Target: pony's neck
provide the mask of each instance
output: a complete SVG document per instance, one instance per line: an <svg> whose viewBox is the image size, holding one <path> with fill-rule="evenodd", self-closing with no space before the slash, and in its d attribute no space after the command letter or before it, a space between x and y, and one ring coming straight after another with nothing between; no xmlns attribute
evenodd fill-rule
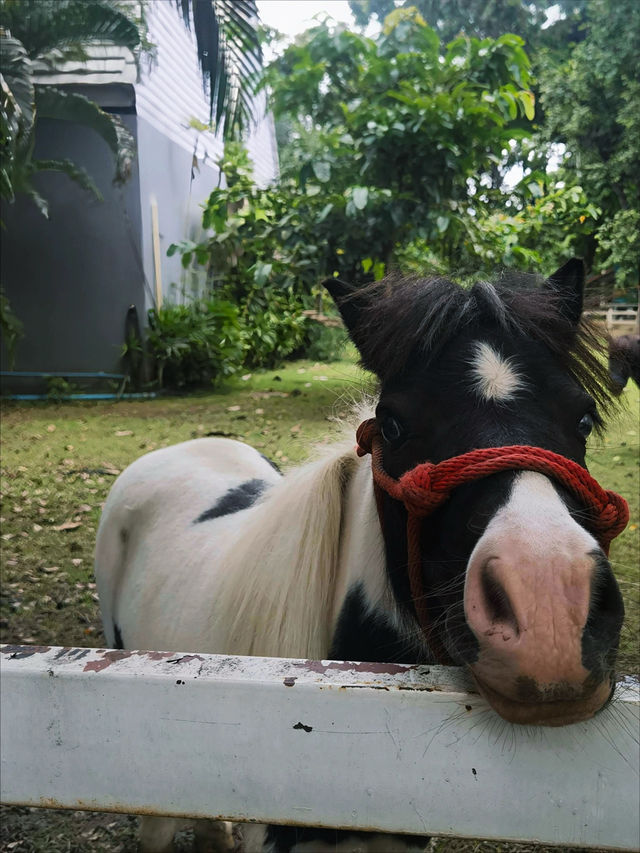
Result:
<svg viewBox="0 0 640 853"><path fill-rule="evenodd" d="M289 473L267 493L261 501L250 509L224 556L225 570L216 594L215 611L217 645L229 653L251 655L318 658L326 657L331 641L337 590L343 590L341 556L345 551L340 545L345 524L347 495L354 495L351 486L355 474L369 467L357 458L351 438L331 448L320 458ZM372 502L373 496L369 473L369 486L366 493Z"/></svg>

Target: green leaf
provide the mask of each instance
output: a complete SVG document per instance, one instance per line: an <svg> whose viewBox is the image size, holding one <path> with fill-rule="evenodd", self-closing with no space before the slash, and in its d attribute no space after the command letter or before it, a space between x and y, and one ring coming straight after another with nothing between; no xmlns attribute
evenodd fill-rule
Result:
<svg viewBox="0 0 640 853"><path fill-rule="evenodd" d="M322 210L317 218L317 223L322 223L333 209L333 204L328 202Z"/></svg>
<svg viewBox="0 0 640 853"><path fill-rule="evenodd" d="M353 204L357 210L363 210L367 204L369 195L369 191L367 187L363 187L354 187L352 194Z"/></svg>
<svg viewBox="0 0 640 853"><path fill-rule="evenodd" d="M535 116L535 97L532 92L523 90L518 93L518 96L523 106L526 118L530 120L533 120Z"/></svg>
<svg viewBox="0 0 640 853"><path fill-rule="evenodd" d="M320 182L325 183L329 181L331 177L331 167L329 163L325 161L314 161L312 164L313 173Z"/></svg>
<svg viewBox="0 0 640 853"><path fill-rule="evenodd" d="M264 286L271 275L273 267L273 264L258 261L255 265L254 270L254 281L259 286Z"/></svg>
<svg viewBox="0 0 640 853"><path fill-rule="evenodd" d="M384 276L386 271L386 267L384 262L376 262L373 267L374 275L374 281L380 281Z"/></svg>

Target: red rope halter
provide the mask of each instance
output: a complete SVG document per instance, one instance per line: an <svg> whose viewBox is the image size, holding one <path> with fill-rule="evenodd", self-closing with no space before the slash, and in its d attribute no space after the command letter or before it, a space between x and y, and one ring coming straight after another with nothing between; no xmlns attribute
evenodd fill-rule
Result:
<svg viewBox="0 0 640 853"><path fill-rule="evenodd" d="M382 526L382 491L404 504L407 511L408 575L411 593L418 620L429 642L442 658L443 651L431 628L422 579L420 537L420 520L430 514L446 501L456 487L505 470L529 470L541 473L558 481L583 504L590 514L589 525L606 555L613 539L622 532L629 520L628 505L624 498L612 491L604 490L586 470L578 464L560 455L542 448L519 445L479 449L436 463L427 462L420 464L396 480L384 471L382 456L382 439L376 418L363 421L356 434L358 456L371 454L374 486L380 521Z"/></svg>

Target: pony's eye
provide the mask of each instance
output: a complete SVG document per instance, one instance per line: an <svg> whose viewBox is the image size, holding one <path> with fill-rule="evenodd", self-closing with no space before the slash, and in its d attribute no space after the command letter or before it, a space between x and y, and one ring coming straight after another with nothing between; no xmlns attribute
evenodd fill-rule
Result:
<svg viewBox="0 0 640 853"><path fill-rule="evenodd" d="M593 429L595 424L595 420L594 416L590 413L585 413L579 422L578 427L578 431L581 436L586 439L591 433Z"/></svg>
<svg viewBox="0 0 640 853"><path fill-rule="evenodd" d="M393 416L385 416L381 422L380 429L383 438L386 442L391 443L397 442L402 434L402 430L398 421Z"/></svg>

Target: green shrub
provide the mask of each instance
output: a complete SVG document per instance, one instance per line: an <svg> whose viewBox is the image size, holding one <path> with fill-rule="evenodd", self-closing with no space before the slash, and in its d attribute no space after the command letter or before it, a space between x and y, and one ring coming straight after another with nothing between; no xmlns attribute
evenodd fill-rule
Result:
<svg viewBox="0 0 640 853"><path fill-rule="evenodd" d="M317 322L309 322L304 350L304 357L316 362L331 362L340 360L343 356L348 339L345 329L341 327L329 327Z"/></svg>
<svg viewBox="0 0 640 853"><path fill-rule="evenodd" d="M271 369L281 364L283 360L300 348L306 336L307 328L307 319L302 315L303 306L299 298L290 292L265 289L259 293L255 291L243 306L241 315L244 328L244 337L246 345L245 366L252 369L261 368Z"/></svg>
<svg viewBox="0 0 640 853"><path fill-rule="evenodd" d="M149 327L147 337L147 349L156 366L157 378L160 387L189 388L217 382L236 371L242 364L244 353L244 336L237 307L228 302L213 298L184 305L168 305L158 310L152 309L149 313Z"/></svg>

